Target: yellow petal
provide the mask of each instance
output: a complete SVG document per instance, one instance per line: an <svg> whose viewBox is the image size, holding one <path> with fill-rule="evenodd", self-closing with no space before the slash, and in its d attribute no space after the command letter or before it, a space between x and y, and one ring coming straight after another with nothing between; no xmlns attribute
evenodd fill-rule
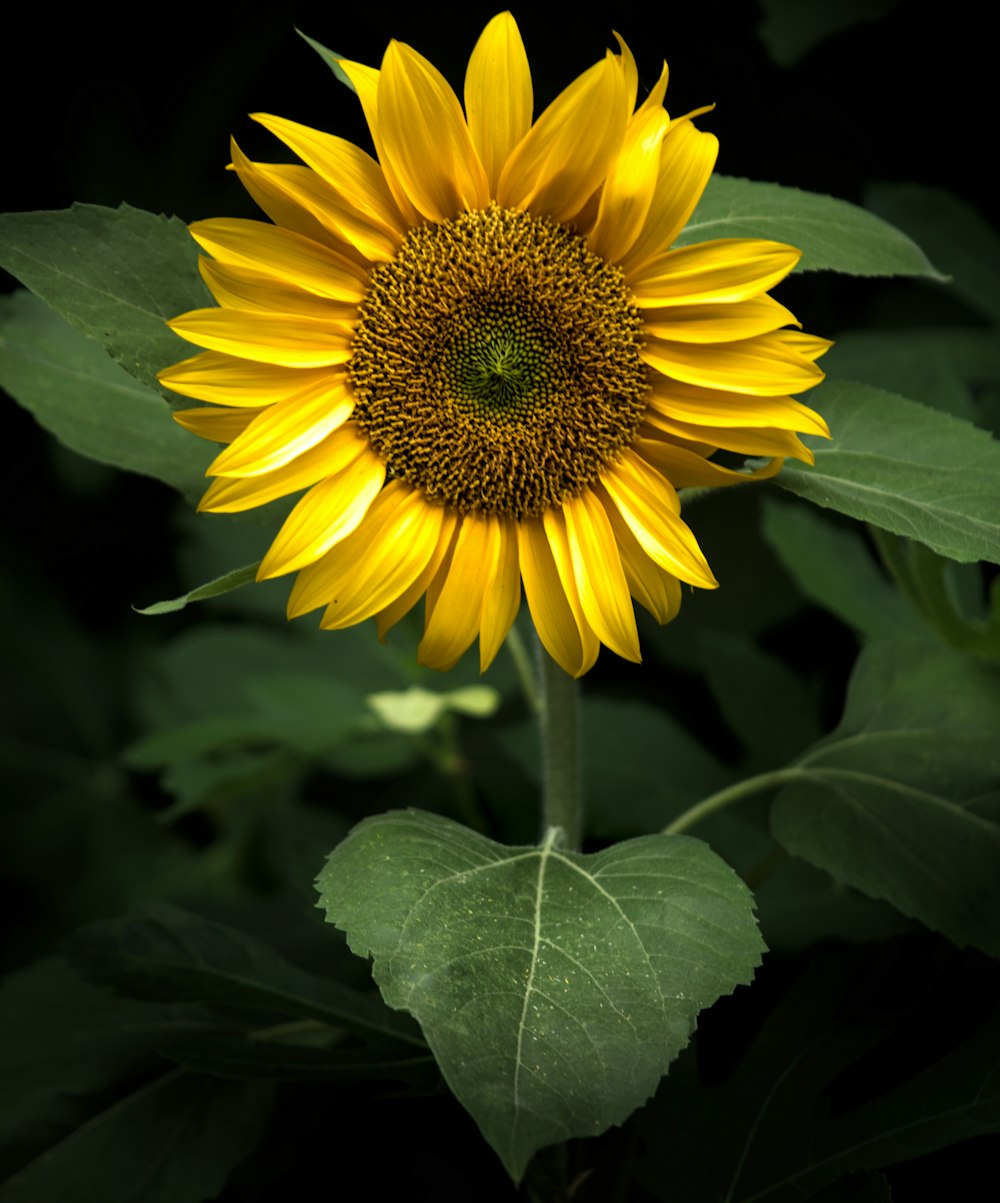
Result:
<svg viewBox="0 0 1000 1203"><path fill-rule="evenodd" d="M609 262L618 262L630 248L644 225L653 197L658 175L660 144L669 126L669 117L662 108L650 108L629 122L622 149L612 165L603 187L597 219L587 241L588 248Z"/></svg>
<svg viewBox="0 0 1000 1203"><path fill-rule="evenodd" d="M349 419L354 407L354 397L344 374L331 374L327 380L293 397L269 407L257 416L239 439L217 457L206 475L239 477L256 476L278 469L322 440Z"/></svg>
<svg viewBox="0 0 1000 1203"><path fill-rule="evenodd" d="M602 504L588 488L578 496L564 500L562 507L574 578L585 618L599 639L623 658L636 662L641 660L633 607L613 532ZM544 517L547 534L550 529L552 511L547 511Z"/></svg>
<svg viewBox="0 0 1000 1203"><path fill-rule="evenodd" d="M258 571L258 579L263 580L302 568L318 559L358 527L382 487L385 477L385 465L365 442L359 454L344 470L314 486L297 504L281 528Z"/></svg>
<svg viewBox="0 0 1000 1203"><path fill-rule="evenodd" d="M418 663L443 671L450 670L479 634L485 596L490 583L495 576L501 553L502 534L500 524L495 515L472 513L464 516L444 578L435 593L433 605L429 604L424 634L418 649Z"/></svg>
<svg viewBox="0 0 1000 1203"><path fill-rule="evenodd" d="M735 303L683 305L673 306L660 311L645 309L643 315L643 329L645 333L660 338L685 342L706 342L715 343L740 340L772 332L787 324L797 324L796 318L789 310L767 295Z"/></svg>
<svg viewBox="0 0 1000 1203"><path fill-rule="evenodd" d="M600 644L588 626L584 632L579 626L560 579L545 530L540 519L530 518L518 524L519 563L526 596L534 625L543 646L551 657L574 678L583 675L595 661Z"/></svg>
<svg viewBox="0 0 1000 1203"><path fill-rule="evenodd" d="M216 352L204 352L159 372L156 377L162 385L182 395L220 405L258 407L287 399L329 379L330 368L300 369L252 362Z"/></svg>
<svg viewBox="0 0 1000 1203"><path fill-rule="evenodd" d="M273 277L247 268L230 266L199 256L199 269L203 279L216 301L223 307L262 312L301 316L318 320L351 323L356 319L357 305L327 299L293 286L276 283Z"/></svg>
<svg viewBox="0 0 1000 1203"><path fill-rule="evenodd" d="M223 309L201 309L184 314L166 323L179 336L200 346L257 362L295 367L315 367L345 363L351 356L351 324L339 321L323 321L301 317Z"/></svg>
<svg viewBox="0 0 1000 1203"><path fill-rule="evenodd" d="M768 334L741 341L716 344L701 344L672 342L650 337L640 351L640 357L651 367L669 377L703 387L763 396L800 392L820 383L824 375L813 363L788 346L778 334Z"/></svg>
<svg viewBox="0 0 1000 1203"><path fill-rule="evenodd" d="M737 393L706 389L657 376L652 380L647 399L648 405L663 416L694 424L723 427L773 427L829 437L829 430L824 420L812 410L787 396L750 397Z"/></svg>
<svg viewBox="0 0 1000 1203"><path fill-rule="evenodd" d="M529 64L516 22L510 12L503 12L492 18L480 36L470 57L466 73L464 91L465 108L470 136L486 172L490 195L494 194L503 167L511 152L532 125L533 97Z"/></svg>
<svg viewBox="0 0 1000 1203"><path fill-rule="evenodd" d="M612 500L647 555L668 572L686 582L699 587L715 588L717 583L691 531L677 514L679 507L675 492L667 482L636 453L626 449L615 465L602 473L601 480Z"/></svg>
<svg viewBox="0 0 1000 1203"><path fill-rule="evenodd" d="M219 262L268 274L280 281L333 300L358 303L367 288L368 274L355 263L333 251L327 246L289 230L262 222L242 219L217 219L193 223L189 228L192 237Z"/></svg>
<svg viewBox="0 0 1000 1203"><path fill-rule="evenodd" d="M450 509L445 509L441 530L437 544L427 565L413 583L392 602L376 615L378 635L380 641L385 642L389 630L412 609L427 591L431 582L437 575L446 557L451 549L452 539L458 524L458 514Z"/></svg>
<svg viewBox="0 0 1000 1203"><path fill-rule="evenodd" d="M788 458L797 458L809 463L814 463L814 455L791 430L769 427L717 427L682 422L665 416L651 409L645 417L650 427L669 436L671 442L705 442L713 447L755 456L780 456Z"/></svg>
<svg viewBox="0 0 1000 1203"><path fill-rule="evenodd" d="M800 250L779 243L754 239L723 239L693 245L668 252L656 258L630 279L634 298L641 308L742 301L768 291L789 273L801 257Z"/></svg>
<svg viewBox="0 0 1000 1203"><path fill-rule="evenodd" d="M660 76L639 108L634 114L630 121L642 120L649 110L662 108L668 84L669 70L665 60L662 67ZM624 50L624 43L619 39Z"/></svg>
<svg viewBox="0 0 1000 1203"><path fill-rule="evenodd" d="M815 361L823 355L834 345L832 340L824 339L799 330L782 330L777 332L777 336L783 344L811 361Z"/></svg>
<svg viewBox="0 0 1000 1203"><path fill-rule="evenodd" d="M583 73L548 106L509 157L498 182L497 199L501 206L528 210L567 223L577 216L606 176L622 146L629 114L623 73L610 51L604 60Z"/></svg>
<svg viewBox="0 0 1000 1203"><path fill-rule="evenodd" d="M482 611L480 634L480 671L485 672L501 647L517 615L521 600L521 584L516 523L502 517L499 521L501 534L500 549L495 571L487 584Z"/></svg>
<svg viewBox="0 0 1000 1203"><path fill-rule="evenodd" d="M694 211L714 168L718 152L718 139L712 134L698 130L689 119L679 119L672 123L660 147L657 181L645 223L634 244L620 262L630 283L649 261L665 252L673 243Z"/></svg>
<svg viewBox="0 0 1000 1203"><path fill-rule="evenodd" d="M315 175L308 168L291 165L268 165L251 162L241 151L235 140L230 139L232 164L244 187L264 213L279 227L299 234L308 240L343 252L347 246L322 218L323 208L315 184L325 188L317 178L310 182L307 177ZM352 246L349 254L358 255Z"/></svg>
<svg viewBox="0 0 1000 1203"><path fill-rule="evenodd" d="M771 478L780 470L784 459L778 457L749 473L739 472L711 462L694 450L682 447L660 438L636 438L632 445L635 452L670 480L674 488L699 487L722 487Z"/></svg>
<svg viewBox="0 0 1000 1203"><path fill-rule="evenodd" d="M251 116L280 139L322 179L336 200L338 225L349 240L369 258L382 259L395 253L406 230L406 224L393 199L380 166L366 153L346 140L273 115L258 113Z"/></svg>
<svg viewBox="0 0 1000 1203"><path fill-rule="evenodd" d="M239 512L262 505L310 486L325 478L341 471L359 455L368 439L359 432L355 423L347 423L290 462L268 473L245 477L220 477L213 481L198 505L199 512Z"/></svg>
<svg viewBox="0 0 1000 1203"><path fill-rule="evenodd" d="M226 410L212 407L177 411L172 414L173 418L179 425L203 438L219 443L229 443L239 437L259 414L267 411L258 409Z"/></svg>
<svg viewBox="0 0 1000 1203"><path fill-rule="evenodd" d="M631 595L642 605L662 624L671 621L679 611L681 598L680 586L676 578L659 566L646 554L606 492L598 486L598 496L606 502L605 509L617 542L622 564Z"/></svg>
<svg viewBox="0 0 1000 1203"><path fill-rule="evenodd" d="M392 41L386 51L378 84L378 116L383 161L388 161L415 208L428 220L445 222L465 210L484 208L490 200L486 175L472 142L460 105L450 85L431 63L407 45Z"/></svg>
<svg viewBox="0 0 1000 1203"><path fill-rule="evenodd" d="M625 41L616 31L612 32L619 45L620 53L614 60L622 73L625 91L626 111L631 114L635 107L637 98L639 78L637 65L634 56Z"/></svg>
<svg viewBox="0 0 1000 1203"><path fill-rule="evenodd" d="M323 629L342 629L374 616L407 589L422 572L439 547L446 514L446 508L428 504L419 491L406 485L390 505L387 501L358 532L363 538L364 546L339 555L336 547L329 555L327 586L333 585L332 596L320 624Z"/></svg>

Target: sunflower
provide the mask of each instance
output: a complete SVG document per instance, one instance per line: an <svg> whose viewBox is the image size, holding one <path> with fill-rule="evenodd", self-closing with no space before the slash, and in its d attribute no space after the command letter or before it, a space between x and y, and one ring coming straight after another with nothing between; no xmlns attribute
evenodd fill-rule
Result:
<svg viewBox="0 0 1000 1203"><path fill-rule="evenodd" d="M447 670L478 637L481 668L488 667L512 626L524 591L541 643L566 672L578 677L592 667L602 643L627 660L640 660L633 598L664 624L678 613L681 582L707 589L718 584L680 511L677 487L730 485L775 474L786 456L813 459L796 433L827 434L822 418L791 397L823 379L814 362L830 344L792 329L794 315L767 294L800 258L795 248L762 239L723 239L671 250L714 169L718 141L692 123L704 110L671 119L664 109L667 67L639 106L637 63L624 42L572 82L535 120L528 58L511 14L490 20L469 58L462 106L446 79L412 47L391 41L379 70L342 58L337 65L360 99L378 160L341 138L266 114L254 117L302 160L296 165L251 163L233 143L232 167L270 221L223 219L196 222L190 231L204 252L201 274L219 306L183 314L169 326L204 351L159 374L165 387L210 405L176 413L182 426L225 447L211 465L202 511L237 512L304 490L260 565L259 580L297 573L288 604L289 618L323 608L322 627L336 630L375 617L380 638L425 597L421 663ZM709 458L719 449L769 460L754 473L736 471Z"/></svg>

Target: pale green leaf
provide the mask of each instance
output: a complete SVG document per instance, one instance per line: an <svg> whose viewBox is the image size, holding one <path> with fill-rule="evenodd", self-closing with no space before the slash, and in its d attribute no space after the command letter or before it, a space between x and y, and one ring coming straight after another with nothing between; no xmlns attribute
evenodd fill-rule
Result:
<svg viewBox="0 0 1000 1203"><path fill-rule="evenodd" d="M785 848L873 897L882 899L962 945L971 944L1000 956L1000 739L1000 675L959 653L919 643L872 644L862 654L851 681L844 715L836 731L798 761L799 777L780 791L772 811L772 830Z"/></svg>
<svg viewBox="0 0 1000 1203"><path fill-rule="evenodd" d="M761 238L789 244L803 251L797 270L827 269L858 276L924 276L939 280L944 279L921 250L906 234L869 212L840 199L773 184L717 175L712 177L693 215L676 242L678 246L724 238Z"/></svg>
<svg viewBox="0 0 1000 1203"><path fill-rule="evenodd" d="M465 714L471 717L485 718L495 713L500 703L500 694L493 688L485 685L471 686L448 692L436 692L414 685L403 691L383 691L369 695L367 702L384 726L392 730L413 734L425 732L435 725L449 711Z"/></svg>
<svg viewBox="0 0 1000 1203"><path fill-rule="evenodd" d="M541 847L507 848L439 816L408 810L364 820L332 854L317 883L328 919L346 932L353 952L374 958L374 976L388 1005L416 1016L451 1088L516 1180L537 1148L574 1137L597 1134L622 1121L652 1093L674 1057L688 1042L698 1011L750 978L762 950L749 892L728 866L699 841L667 836L640 837L588 856L559 849L554 829Z"/></svg>
<svg viewBox="0 0 1000 1203"><path fill-rule="evenodd" d="M231 571L189 591L184 595L170 600L154 603L146 607L135 607L136 612L145 615L159 615L184 609L190 603L209 599L223 595L255 581L260 561Z"/></svg>
<svg viewBox="0 0 1000 1203"><path fill-rule="evenodd" d="M77 203L68 210L0 214L0 265L91 339L101 344L132 376L155 388L155 372L194 353L190 345L171 332L166 320L212 302L197 270L197 248L182 221L122 205L117 209Z"/></svg>
<svg viewBox="0 0 1000 1203"><path fill-rule="evenodd" d="M162 480L194 500L205 488L204 472L215 452L210 444L191 435L172 420L170 407L159 393L139 382L117 365L99 345L76 330L38 298L22 290L0 300L0 383L41 425L72 450L91 459Z"/></svg>
<svg viewBox="0 0 1000 1203"><path fill-rule="evenodd" d="M856 383L828 381L809 400L826 419L833 435L830 441L805 436L817 455L814 467L787 461L775 484L820 505L929 545L942 555L965 563L981 559L1000 563L1000 444L987 433L961 420L896 395Z"/></svg>

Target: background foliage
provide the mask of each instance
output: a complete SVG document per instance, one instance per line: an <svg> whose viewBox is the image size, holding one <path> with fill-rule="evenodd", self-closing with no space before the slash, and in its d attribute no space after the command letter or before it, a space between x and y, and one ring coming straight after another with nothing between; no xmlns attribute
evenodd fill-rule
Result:
<svg viewBox="0 0 1000 1203"><path fill-rule="evenodd" d="M536 1159L524 1192L585 1200L908 1200L952 1193L973 1159L989 1157L1000 1109L990 1075L1000 1056L998 753L997 446L985 435L1000 415L1000 242L979 146L988 110L986 46L913 3L765 3L677 11L627 4L612 15L649 81L669 57L672 112L719 102L702 124L721 136L721 171L862 202L911 236L949 281L799 273L779 293L811 330L837 338L816 403L835 429L812 471L790 467L775 485L699 497L688 515L724 587L687 601L675 625L642 627L642 668L604 656L586 680L584 722L591 856L611 841L650 836L698 801L757 773L772 783L693 829L754 888L767 955L754 980L701 1015L698 1033L653 1098L625 1127ZM356 822L407 805L463 826L476 850L536 840L537 742L510 663L502 659L482 682L470 657L444 679L414 668L412 628L383 648L367 628L330 635L283 622L284 584L253 587L153 618L130 608L173 597L259 558L270 529L257 517L196 519L181 497L197 496L204 449L161 419L148 379L171 337L144 298L142 270L163 234L194 255L181 228L137 215L120 265L99 265L130 299L143 339L122 341L100 295L83 296L71 327L24 293L3 299L2 381L24 406L7 405L9 509L3 538L6 706L0 843L7 855L0 1111L0 1203L48 1198L244 1202L291 1198L342 1173L331 1147L372 1174L374 1190L436 1200L516 1197L506 1173L444 1086L418 1027L373 994L367 968L316 908L312 878ZM127 204L184 218L252 213L224 166L230 131L256 156L272 150L245 112L265 108L364 141L356 107L290 27L372 62L392 35L414 43L456 80L489 10L473 7L445 25L416 8L340 11L300 4L290 16L219 5L142 41L81 14L27 44L39 80L12 131L10 210ZM610 32L535 8L518 16L542 100L602 51ZM774 201L766 189L738 228L724 181L708 196L697 238L748 232ZM61 286L32 253L10 266L42 293ZM164 310L189 308L197 281L180 274ZM928 119L959 98L963 117L930 138ZM391 994L398 956L378 947L375 974ZM442 1058L432 997L414 1011ZM66 245L55 275L83 265L87 240ZM136 476L102 466L128 446ZM838 250L865 251L864 233L849 229ZM636 1073L661 1068L636 1055Z"/></svg>

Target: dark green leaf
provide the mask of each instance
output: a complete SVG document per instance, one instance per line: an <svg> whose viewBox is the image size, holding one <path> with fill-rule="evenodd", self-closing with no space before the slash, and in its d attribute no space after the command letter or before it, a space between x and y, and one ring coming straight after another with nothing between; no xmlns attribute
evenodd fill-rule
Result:
<svg viewBox="0 0 1000 1203"><path fill-rule="evenodd" d="M197 271L197 248L180 219L156 215L124 205L116 209L77 203L68 210L0 214L0 264L89 338L99 343L134 377L155 388L155 372L192 354L193 348L170 331L165 321L188 310L212 303Z"/></svg>
<svg viewBox="0 0 1000 1203"><path fill-rule="evenodd" d="M88 978L136 998L243 1006L314 1019L333 1025L420 1043L419 1039L376 1001L335 982L300 970L267 946L241 932L165 904L152 903L128 918L92 925L76 935L69 946L73 961Z"/></svg>
<svg viewBox="0 0 1000 1203"><path fill-rule="evenodd" d="M43 1200L77 1200L83 1187L87 1197L106 1203L197 1203L215 1198L233 1169L252 1153L270 1115L270 1089L263 1083L226 1081L176 1070L165 1074L108 1107L33 1160L0 1187L0 1203L39 1203Z"/></svg>
<svg viewBox="0 0 1000 1203"><path fill-rule="evenodd" d="M1000 321L1000 236L976 209L945 189L913 184L879 184L869 189L866 199L871 208L918 240L938 267L950 277L952 289L970 305L993 323Z"/></svg>
<svg viewBox="0 0 1000 1203"><path fill-rule="evenodd" d="M800 0L760 0L763 17L758 32L774 61L781 65L794 65L829 37L862 23L876 20L888 14L900 4L902 0L813 0L807 5L801 4Z"/></svg>
<svg viewBox="0 0 1000 1203"><path fill-rule="evenodd" d="M145 607L136 607L137 612L144 615L159 615L184 609L189 603L215 598L255 582L259 561L231 571L174 599L155 603Z"/></svg>
<svg viewBox="0 0 1000 1203"><path fill-rule="evenodd" d="M772 812L772 829L785 848L873 897L882 898L961 945L971 944L1000 956L1000 740L1000 677L959 653L919 643L873 644L863 652L851 682L845 712L837 731L798 761L803 776L780 791Z"/></svg>
<svg viewBox="0 0 1000 1203"><path fill-rule="evenodd" d="M920 248L907 235L871 213L840 199L773 184L716 175L712 177L693 215L677 241L677 246L724 238L763 238L793 245L803 251L798 270L826 269L862 276L923 276L944 279Z"/></svg>
<svg viewBox="0 0 1000 1203"><path fill-rule="evenodd" d="M805 437L817 454L814 468L789 461L774 483L820 505L924 543L945 556L964 562L982 559L1000 563L1000 443L970 424L912 401L860 384L829 380L810 400L828 421L833 435L831 442Z"/></svg>
<svg viewBox="0 0 1000 1203"><path fill-rule="evenodd" d="M786 505L769 498L764 508L763 535L786 570L809 599L836 616L867 639L893 638L901 635L929 639L930 632L915 609L882 573L860 533L837 526L815 511L800 505Z"/></svg>
<svg viewBox="0 0 1000 1203"><path fill-rule="evenodd" d="M416 1016L449 1084L516 1180L537 1148L575 1136L594 1135L623 1120L649 1096L691 1034L697 1012L750 977L762 951L747 887L703 843L682 837L650 836L624 842L591 856L557 849L553 830L542 847L507 848L439 816L408 810L365 820L332 854L317 883L329 920L346 931L353 952L374 958L374 976L388 1004Z"/></svg>
<svg viewBox="0 0 1000 1203"><path fill-rule="evenodd" d="M0 384L49 431L70 449L91 459L162 480L194 500L205 488L204 472L213 455L212 447L176 425L162 396L117 366L101 347L68 325L57 313L32 294L20 291L0 300Z"/></svg>
<svg viewBox="0 0 1000 1203"><path fill-rule="evenodd" d="M322 59L333 72L337 79L352 91L356 91L352 82L340 65L340 59L345 56L338 55L328 49L320 43L311 38L300 30L295 29L299 35Z"/></svg>

